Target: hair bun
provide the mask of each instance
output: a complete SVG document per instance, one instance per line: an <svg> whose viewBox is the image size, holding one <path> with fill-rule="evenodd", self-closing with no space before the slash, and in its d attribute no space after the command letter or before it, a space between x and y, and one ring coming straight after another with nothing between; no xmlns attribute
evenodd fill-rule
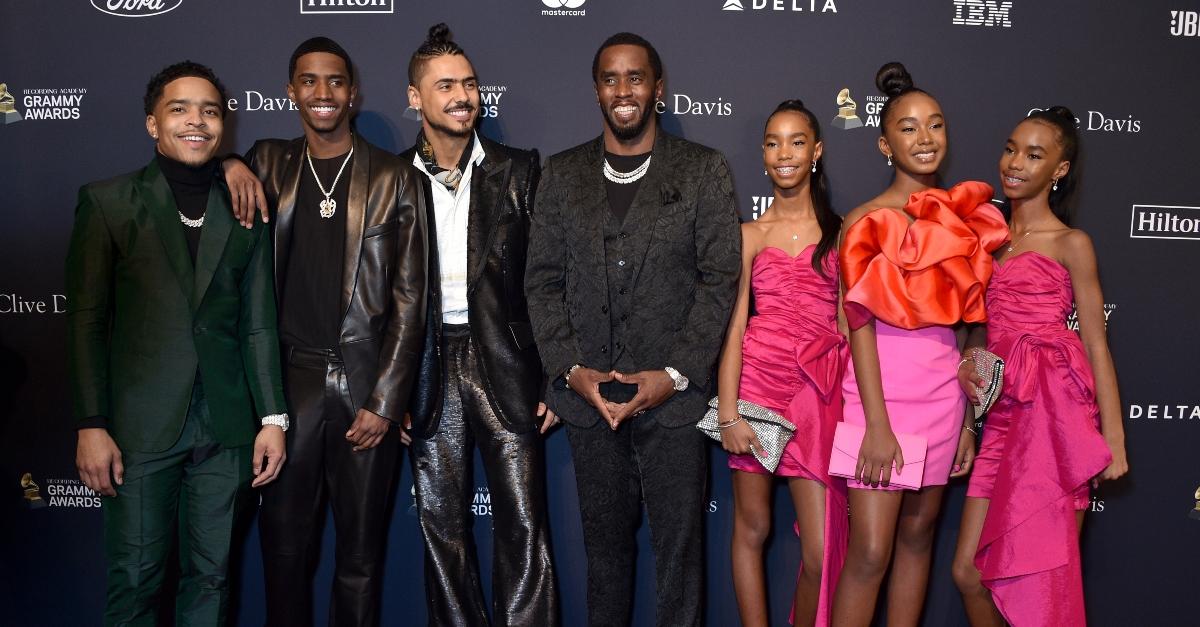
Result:
<svg viewBox="0 0 1200 627"><path fill-rule="evenodd" d="M1052 106L1046 109L1047 113L1060 117L1067 121L1073 126L1076 122L1076 117L1070 109L1064 106L1059 106Z"/></svg>
<svg viewBox="0 0 1200 627"><path fill-rule="evenodd" d="M448 25L444 23L439 23L430 27L428 32L427 43L435 45L446 43L450 41L451 34Z"/></svg>
<svg viewBox="0 0 1200 627"><path fill-rule="evenodd" d="M891 62L883 65L877 73L875 83L880 92L889 97L894 97L914 88L912 77L902 63L896 62Z"/></svg>
<svg viewBox="0 0 1200 627"><path fill-rule="evenodd" d="M779 104L776 109L777 111L782 110L798 110L807 109L802 100L798 99L787 99Z"/></svg>

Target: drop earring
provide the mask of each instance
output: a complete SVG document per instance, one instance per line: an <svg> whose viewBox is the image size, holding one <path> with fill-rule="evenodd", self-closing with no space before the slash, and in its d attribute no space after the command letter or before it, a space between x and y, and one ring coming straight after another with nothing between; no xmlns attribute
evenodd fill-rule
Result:
<svg viewBox="0 0 1200 627"><path fill-rule="evenodd" d="M817 167L817 162L815 159L812 163L811 170L812 173L816 173Z"/></svg>
<svg viewBox="0 0 1200 627"><path fill-rule="evenodd" d="M1058 187L1057 182L1058 184L1058 179L1053 179L1052 191L1057 191Z"/></svg>
<svg viewBox="0 0 1200 627"><path fill-rule="evenodd" d="M890 154L888 155L887 156L887 166L892 166L892 159Z"/></svg>

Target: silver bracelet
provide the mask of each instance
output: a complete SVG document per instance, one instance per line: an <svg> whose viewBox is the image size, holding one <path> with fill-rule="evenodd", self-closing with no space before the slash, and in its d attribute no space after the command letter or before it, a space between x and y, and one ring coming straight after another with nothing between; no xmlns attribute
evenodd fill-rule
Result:
<svg viewBox="0 0 1200 627"><path fill-rule="evenodd" d="M260 424L263 426L276 426L280 427L282 431L286 432L291 424L287 413L281 413L279 414L273 414L265 416L261 419Z"/></svg>
<svg viewBox="0 0 1200 627"><path fill-rule="evenodd" d="M563 375L564 381L569 388L569 380L573 373L577 370L583 366L580 364L575 364Z"/></svg>
<svg viewBox="0 0 1200 627"><path fill-rule="evenodd" d="M717 425L718 429L725 429L734 425L742 421L742 416L738 414L738 417L730 421L723 423L718 422Z"/></svg>

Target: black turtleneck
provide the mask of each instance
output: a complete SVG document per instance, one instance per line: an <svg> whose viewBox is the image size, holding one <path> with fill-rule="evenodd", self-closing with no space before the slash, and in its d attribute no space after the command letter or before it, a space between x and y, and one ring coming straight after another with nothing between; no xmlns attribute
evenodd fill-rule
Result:
<svg viewBox="0 0 1200 627"><path fill-rule="evenodd" d="M193 220L204 217L212 184L215 178L219 161L214 158L199 166L192 166L166 156L160 153L156 153L157 162L171 189L178 211L188 218ZM202 227L188 227L181 222L193 264L197 255Z"/></svg>
<svg viewBox="0 0 1200 627"><path fill-rule="evenodd" d="M619 222L623 223L626 215L631 207L640 186L640 180L631 183L619 184L605 178L605 183L610 209ZM634 171L640 166L651 156L649 152L637 155L618 155L605 151L604 157L611 166L618 172L626 173Z"/></svg>

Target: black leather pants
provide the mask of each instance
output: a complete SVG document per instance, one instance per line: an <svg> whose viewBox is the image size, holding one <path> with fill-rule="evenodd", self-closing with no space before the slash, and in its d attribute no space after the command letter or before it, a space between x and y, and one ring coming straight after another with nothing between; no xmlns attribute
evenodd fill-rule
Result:
<svg viewBox="0 0 1200 627"><path fill-rule="evenodd" d="M588 569L588 620L590 627L622 627L630 624L635 577L636 533L641 521L641 503L646 505L656 573L656 626L698 627L702 622L703 550L702 521L707 470L706 446L703 434L691 424L673 428L660 425L652 418L634 417L614 431L602 420L587 428L566 424L577 482Z"/></svg>
<svg viewBox="0 0 1200 627"><path fill-rule="evenodd" d="M332 507L336 535L334 576L328 624L340 627L379 624L380 577L385 558L384 549L387 519L399 449L399 430L391 429L376 448L355 453L344 435L354 420L357 408L351 406L344 365L333 351L287 348L285 388L292 423L287 434L287 459L278 479L263 489L259 520L266 583L267 625L285 627L312 625L312 582L327 499Z"/></svg>
<svg viewBox="0 0 1200 627"><path fill-rule="evenodd" d="M488 480L493 532L493 623L497 625L552 627L559 624L556 589L546 524L541 435L535 431L518 435L505 429L488 401L481 383L480 363L466 327L446 325L443 332L446 388L438 432L428 439L414 438L411 457L416 485L419 519L426 545L425 585L430 626L489 626L481 587L470 522L473 493L471 464L474 446L478 444Z"/></svg>

